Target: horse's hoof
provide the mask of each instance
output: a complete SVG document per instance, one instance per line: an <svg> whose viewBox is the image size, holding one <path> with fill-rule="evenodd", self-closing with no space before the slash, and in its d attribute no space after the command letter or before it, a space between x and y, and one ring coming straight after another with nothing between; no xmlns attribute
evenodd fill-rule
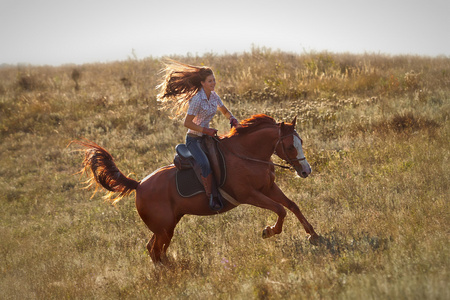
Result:
<svg viewBox="0 0 450 300"><path fill-rule="evenodd" d="M269 238L275 235L272 228L269 226L268 226L263 230L262 234L262 238L264 239Z"/></svg>
<svg viewBox="0 0 450 300"><path fill-rule="evenodd" d="M323 238L319 235L315 234L316 235L310 235L308 238L309 241L312 245L317 246L323 242Z"/></svg>

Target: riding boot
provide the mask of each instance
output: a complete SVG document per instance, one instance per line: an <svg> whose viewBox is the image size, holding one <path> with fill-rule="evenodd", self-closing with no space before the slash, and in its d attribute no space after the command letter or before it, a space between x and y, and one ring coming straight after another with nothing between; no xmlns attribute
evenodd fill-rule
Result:
<svg viewBox="0 0 450 300"><path fill-rule="evenodd" d="M205 190L207 198L209 202L209 205L212 210L217 211L221 210L223 208L223 204L220 198L221 198L219 193L216 188L214 180L212 173L205 177L201 176L203 185L204 185Z"/></svg>

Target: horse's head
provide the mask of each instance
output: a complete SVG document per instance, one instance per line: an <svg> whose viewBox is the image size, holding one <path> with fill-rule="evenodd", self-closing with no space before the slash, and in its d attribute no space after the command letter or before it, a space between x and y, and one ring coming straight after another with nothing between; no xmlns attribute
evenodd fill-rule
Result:
<svg viewBox="0 0 450 300"><path fill-rule="evenodd" d="M308 177L312 170L304 155L302 147L302 140L298 134L295 129L296 118L290 123L283 123L285 122L279 124L280 128L280 136L277 144L275 148L275 154L282 159L286 161L293 167L294 167L297 173L300 177L304 178Z"/></svg>

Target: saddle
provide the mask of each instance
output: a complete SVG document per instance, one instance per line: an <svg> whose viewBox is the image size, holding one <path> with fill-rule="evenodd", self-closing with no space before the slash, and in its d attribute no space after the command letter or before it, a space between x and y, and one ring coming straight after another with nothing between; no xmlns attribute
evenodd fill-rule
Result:
<svg viewBox="0 0 450 300"><path fill-rule="evenodd" d="M205 191L201 179L201 169L187 148L185 144L180 144L175 147L176 153L173 163L177 169L176 178L176 184L178 193L183 197L190 197L200 193L204 193ZM208 136L203 139L202 147L209 160L216 183L217 189L223 186L226 180L226 166L224 157L222 152L218 146L218 140Z"/></svg>

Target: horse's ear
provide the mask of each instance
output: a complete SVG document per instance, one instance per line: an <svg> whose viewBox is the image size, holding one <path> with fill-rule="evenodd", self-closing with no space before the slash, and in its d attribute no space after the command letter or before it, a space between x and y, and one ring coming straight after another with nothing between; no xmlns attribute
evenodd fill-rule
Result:
<svg viewBox="0 0 450 300"><path fill-rule="evenodd" d="M291 122L294 127L295 127L296 123L297 116L295 116L295 117L292 122Z"/></svg>

